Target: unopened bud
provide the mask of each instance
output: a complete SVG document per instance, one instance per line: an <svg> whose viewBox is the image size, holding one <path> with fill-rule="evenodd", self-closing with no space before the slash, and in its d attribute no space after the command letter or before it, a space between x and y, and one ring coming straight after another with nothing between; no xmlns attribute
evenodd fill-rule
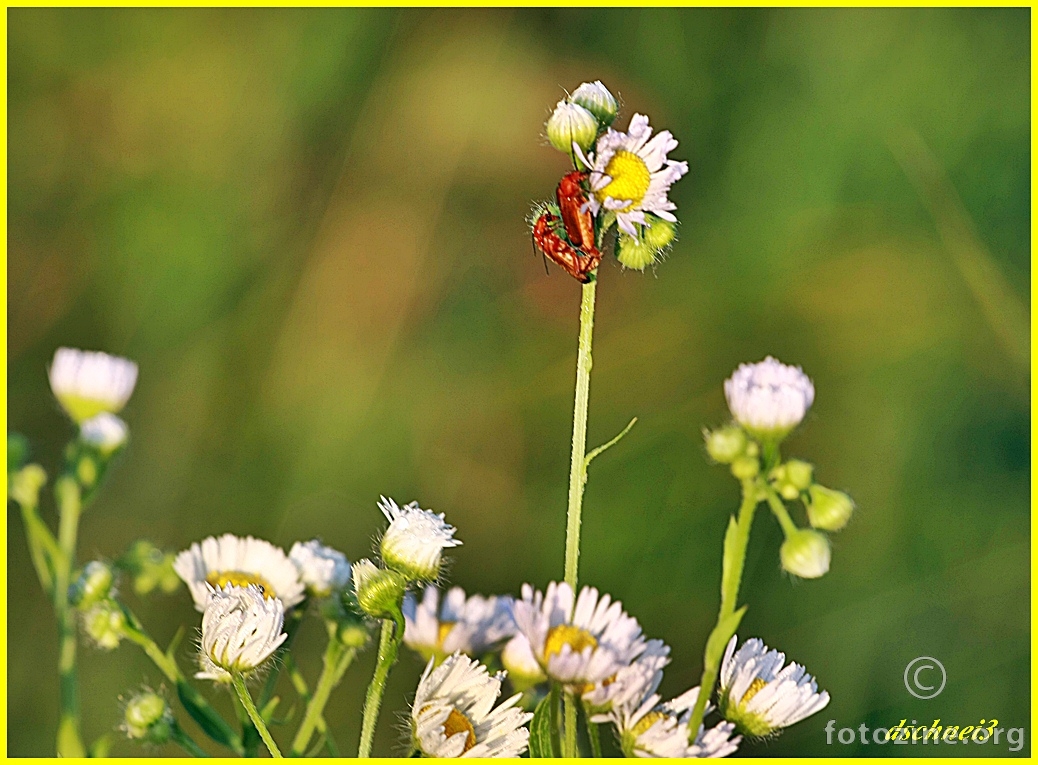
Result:
<svg viewBox="0 0 1038 765"><path fill-rule="evenodd" d="M600 80L592 83L588 82L582 83L569 97L570 102L581 106L587 110L605 127L610 125L616 118L618 111L618 104L616 99Z"/></svg>
<svg viewBox="0 0 1038 765"><path fill-rule="evenodd" d="M657 250L661 250L669 246L675 240L677 228L674 223L655 216L647 216L648 221L647 225L643 228L642 238L645 244Z"/></svg>
<svg viewBox="0 0 1038 765"><path fill-rule="evenodd" d="M47 478L46 474L42 467L37 464L29 464L10 477L9 494L17 503L24 507L37 507L40 489L46 484Z"/></svg>
<svg viewBox="0 0 1038 765"><path fill-rule="evenodd" d="M758 458L744 455L735 459L731 464L731 472L734 477L740 480L748 480L757 476L760 471L760 464Z"/></svg>
<svg viewBox="0 0 1038 765"><path fill-rule="evenodd" d="M574 142L586 154L594 144L598 133L598 123L594 115L582 106L564 101L560 101L545 126L546 134L552 146L571 157L576 163L577 159L573 146Z"/></svg>
<svg viewBox="0 0 1038 765"><path fill-rule="evenodd" d="M814 528L830 531L838 531L845 527L853 513L854 505L852 500L847 494L815 484L809 488L809 500L807 504L807 510L809 521Z"/></svg>
<svg viewBox="0 0 1038 765"><path fill-rule="evenodd" d="M126 445L129 435L129 429L125 422L117 416L108 412L103 412L82 423L80 427L80 438L82 442L95 449L107 458Z"/></svg>
<svg viewBox="0 0 1038 765"><path fill-rule="evenodd" d="M368 615L377 618L392 617L399 611L406 586L406 580L399 572L379 568L368 559L363 559L353 564L352 575L359 606Z"/></svg>
<svg viewBox="0 0 1038 765"><path fill-rule="evenodd" d="M806 490L812 485L813 479L813 467L811 464L801 460L793 459L785 463L787 482L800 491Z"/></svg>
<svg viewBox="0 0 1038 765"><path fill-rule="evenodd" d="M128 700L125 708L122 729L130 739L144 739L151 743L160 744L168 741L172 733L174 719L172 711L163 696L149 689L145 689Z"/></svg>
<svg viewBox="0 0 1038 765"><path fill-rule="evenodd" d="M792 574L807 579L819 578L829 571L831 555L830 545L824 534L810 529L798 529L787 537L780 549L780 557L783 569Z"/></svg>
<svg viewBox="0 0 1038 765"><path fill-rule="evenodd" d="M90 608L83 616L83 627L85 632L96 644L100 649L111 650L118 647L123 637L126 623L125 615L119 607L111 601L103 601Z"/></svg>
<svg viewBox="0 0 1038 765"><path fill-rule="evenodd" d="M712 431L708 431L704 433L706 449L710 458L719 463L728 464L745 453L747 444L747 438L745 432L737 426L728 426Z"/></svg>
<svg viewBox="0 0 1038 765"><path fill-rule="evenodd" d="M70 586L69 595L70 602L73 606L83 609L89 608L101 601L109 598L111 593L114 579L112 569L106 564L100 561L91 561L85 565L77 580Z"/></svg>
<svg viewBox="0 0 1038 765"><path fill-rule="evenodd" d="M618 238L617 247L617 260L625 267L633 270L642 271L655 262L658 250L644 242L621 232Z"/></svg>

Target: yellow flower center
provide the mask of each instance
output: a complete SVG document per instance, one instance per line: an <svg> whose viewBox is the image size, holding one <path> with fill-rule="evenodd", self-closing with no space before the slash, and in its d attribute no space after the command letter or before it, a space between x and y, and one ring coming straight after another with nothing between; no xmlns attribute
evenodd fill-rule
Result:
<svg viewBox="0 0 1038 765"><path fill-rule="evenodd" d="M629 204L617 212L628 212L641 203L650 185L650 171L642 158L632 152L621 150L615 153L603 172L612 179L606 186L594 192L599 202L603 204L608 196L616 200L630 200Z"/></svg>
<svg viewBox="0 0 1038 765"><path fill-rule="evenodd" d="M753 680L747 689L739 703L745 705L767 685L767 682L758 677Z"/></svg>
<svg viewBox="0 0 1038 765"><path fill-rule="evenodd" d="M444 641L455 625L455 622L441 622L438 627L437 643L437 647L442 647Z"/></svg>
<svg viewBox="0 0 1038 765"><path fill-rule="evenodd" d="M276 597L276 592L270 583L256 574L237 571L228 571L224 572L211 572L205 580L214 587L220 589L228 584L244 588L250 585L258 586L268 600Z"/></svg>
<svg viewBox="0 0 1038 765"><path fill-rule="evenodd" d="M665 718L666 716L663 712L655 711L650 711L636 723L632 730L635 737L640 736L649 730L656 722Z"/></svg>
<svg viewBox="0 0 1038 765"><path fill-rule="evenodd" d="M571 625L563 624L550 629L545 642L544 657L546 662L554 655L561 654L564 646L568 645L574 652L580 654L586 647L596 648L598 643L594 636L582 628Z"/></svg>
<svg viewBox="0 0 1038 765"><path fill-rule="evenodd" d="M443 726L444 734L447 739L461 732L466 732L465 744L462 753L466 752L472 748L476 743L476 738L474 729L468 718L457 710L452 708Z"/></svg>

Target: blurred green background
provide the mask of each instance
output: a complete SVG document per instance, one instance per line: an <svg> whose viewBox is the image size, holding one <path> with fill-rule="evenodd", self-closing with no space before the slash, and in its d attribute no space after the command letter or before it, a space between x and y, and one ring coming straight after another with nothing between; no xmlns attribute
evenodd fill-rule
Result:
<svg viewBox="0 0 1038 765"><path fill-rule="evenodd" d="M284 546L317 535L357 560L384 524L375 504L380 493L445 512L466 544L454 552L450 581L477 592L508 592L561 577L579 286L556 267L547 277L523 221L533 200L549 197L567 162L542 139L542 123L565 90L599 77L623 99L620 127L638 110L675 134L691 171L672 191L682 222L680 243L654 273L625 272L612 260L601 272L588 444L602 443L638 415L633 433L593 465L586 497L581 577L613 595L674 653L661 690L671 696L698 682L702 647L717 610L721 535L738 498L735 480L705 460L700 428L726 421L722 382L738 363L775 355L814 377L817 404L785 451L816 463L818 481L851 492L860 506L849 528L834 537L833 569L823 580L791 582L778 568L779 527L765 510L758 513L741 600L751 606L742 627L807 666L834 699L824 712L741 755L1010 755L1007 747L826 746L824 727L890 726L901 720L1029 725L1029 596L1029 10L163 10L9 9L8 417L52 474L72 430L49 395L45 367L59 344L106 350L138 360L141 380L126 413L133 443L81 526L81 555L114 557L140 536L174 550L221 531L258 535ZM18 515L8 513L8 754L51 755L57 702L55 626L30 567ZM159 675L134 646L109 654L83 649L84 730L91 740L121 721L117 695ZM354 753L373 650L367 652L325 713L344 750ZM375 753L399 753L399 722L422 666L408 653L391 678ZM130 603L161 642L199 619L185 591ZM944 693L929 702L910 697L901 679L907 662L923 654L941 659L949 675ZM314 623L298 639L302 668L315 678L324 636ZM142 751L122 740L113 754Z"/></svg>

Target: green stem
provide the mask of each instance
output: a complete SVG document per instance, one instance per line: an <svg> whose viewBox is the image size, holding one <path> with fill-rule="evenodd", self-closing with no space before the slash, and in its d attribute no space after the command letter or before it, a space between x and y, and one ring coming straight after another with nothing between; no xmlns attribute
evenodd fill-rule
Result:
<svg viewBox="0 0 1038 765"><path fill-rule="evenodd" d="M53 598L54 575L53 570L61 553L51 531L39 516L37 506L19 504L29 546L31 559L42 587L47 595Z"/></svg>
<svg viewBox="0 0 1038 765"><path fill-rule="evenodd" d="M146 654L160 670L169 681L175 684L185 679L173 658L162 651L152 638L145 633L135 624L136 619L130 615L129 624L124 630L124 636L129 640L143 649Z"/></svg>
<svg viewBox="0 0 1038 765"><path fill-rule="evenodd" d="M361 736L357 757L366 758L370 756L376 724L388 674L396 658L400 640L403 630L398 628L399 636L394 636L394 621L387 619L383 619L377 662L372 679L367 691L363 712Z"/></svg>
<svg viewBox="0 0 1038 765"><path fill-rule="evenodd" d="M565 758L574 758L579 756L577 741L577 702L574 696L566 691L563 698L564 704L564 740L562 756Z"/></svg>
<svg viewBox="0 0 1038 765"><path fill-rule="evenodd" d="M592 342L597 279L594 275L591 281L583 285L580 313L572 443L568 501L566 545L565 550L565 581L576 591L577 583L582 502L585 483L585 465L586 437L590 379L592 364Z"/></svg>
<svg viewBox="0 0 1038 765"><path fill-rule="evenodd" d="M798 528L790 516L787 509L784 504L772 488L769 486L766 490L766 499L770 508L778 521L782 529L784 534L787 538L798 531Z"/></svg>
<svg viewBox="0 0 1038 765"><path fill-rule="evenodd" d="M303 756L314 732L322 718L322 714L332 691L355 656L355 649L348 649L339 642L332 632L324 657L322 671L313 695L307 706L304 718L291 747L292 756Z"/></svg>
<svg viewBox="0 0 1038 765"><path fill-rule="evenodd" d="M59 681L60 713L57 740L58 756L84 757L87 753L80 732L80 718L76 664L77 642L74 610L69 607L68 596L71 573L74 563L79 520L82 507L79 486L71 476L64 476L55 483L55 490L59 511L59 528L58 543L61 554L55 561L55 570L53 600L59 627Z"/></svg>
<svg viewBox="0 0 1038 765"><path fill-rule="evenodd" d="M712 695L724 650L737 625L735 618L738 596L754 514L758 501L758 488L755 480L742 481L742 500L734 526L726 534L722 570L721 602L717 622L708 639L704 654L704 666L700 684L700 690L689 722L690 740L694 741L703 718L706 706Z"/></svg>
<svg viewBox="0 0 1038 765"><path fill-rule="evenodd" d="M282 755L257 709L245 684L243 676L239 673L233 673L232 683L241 703L272 757L281 759Z"/></svg>
<svg viewBox="0 0 1038 765"><path fill-rule="evenodd" d="M195 741L182 730L175 720L172 727L171 740L192 756L198 758L208 758L209 756Z"/></svg>
<svg viewBox="0 0 1038 765"><path fill-rule="evenodd" d="M587 732L593 758L602 758L602 751L599 731L599 727L596 723L592 722L587 706L585 705L584 710L584 714L587 728Z"/></svg>

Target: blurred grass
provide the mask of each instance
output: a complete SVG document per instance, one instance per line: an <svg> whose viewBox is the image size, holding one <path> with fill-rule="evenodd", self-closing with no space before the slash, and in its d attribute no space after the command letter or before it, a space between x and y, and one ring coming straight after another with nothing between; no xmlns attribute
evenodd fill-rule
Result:
<svg viewBox="0 0 1038 765"><path fill-rule="evenodd" d="M382 523L374 503L380 492L445 512L462 537L450 581L487 593L561 577L578 287L558 271L546 278L523 224L531 200L549 196L565 163L539 139L542 122L565 88L599 77L623 97L625 121L637 110L676 134L692 171L673 191L683 223L678 247L653 275L602 269L588 443L605 442L637 414L636 429L590 468L581 578L611 593L674 651L662 691L673 695L698 681L700 652L716 611L721 533L736 500L734 481L704 460L699 429L725 421L721 382L739 362L774 354L814 377L818 402L788 450L817 463L819 481L851 492L860 511L834 542L834 568L822 581L791 583L777 568L778 528L762 513L750 548L744 628L806 665L834 698L828 710L745 754L893 756L902 749L825 745L824 723L892 725L902 718L1025 726L1030 718L1029 342L1019 323L1030 315L1029 24L1028 10L590 10L175 10L13 9L9 10L8 418L52 467L71 431L47 393L45 367L58 344L127 354L141 363L140 384L127 412L134 444L82 526L83 554L113 557L141 535L176 550L212 532L254 533L284 546L315 535L359 559ZM49 755L57 716L54 626L34 581L16 516L9 516L8 755ZM93 737L119 723L116 695L157 674L131 647L109 655L84 651L85 730ZM347 753L354 746L370 651L333 698L326 715ZM184 593L133 605L161 641L197 618ZM932 702L911 698L900 680L908 660L935 655L948 669L947 690ZM375 752L395 753L394 715L404 709L421 667L407 656L393 677ZM320 629L300 635L301 663L313 678L320 660ZM115 755L140 751L121 741Z"/></svg>

